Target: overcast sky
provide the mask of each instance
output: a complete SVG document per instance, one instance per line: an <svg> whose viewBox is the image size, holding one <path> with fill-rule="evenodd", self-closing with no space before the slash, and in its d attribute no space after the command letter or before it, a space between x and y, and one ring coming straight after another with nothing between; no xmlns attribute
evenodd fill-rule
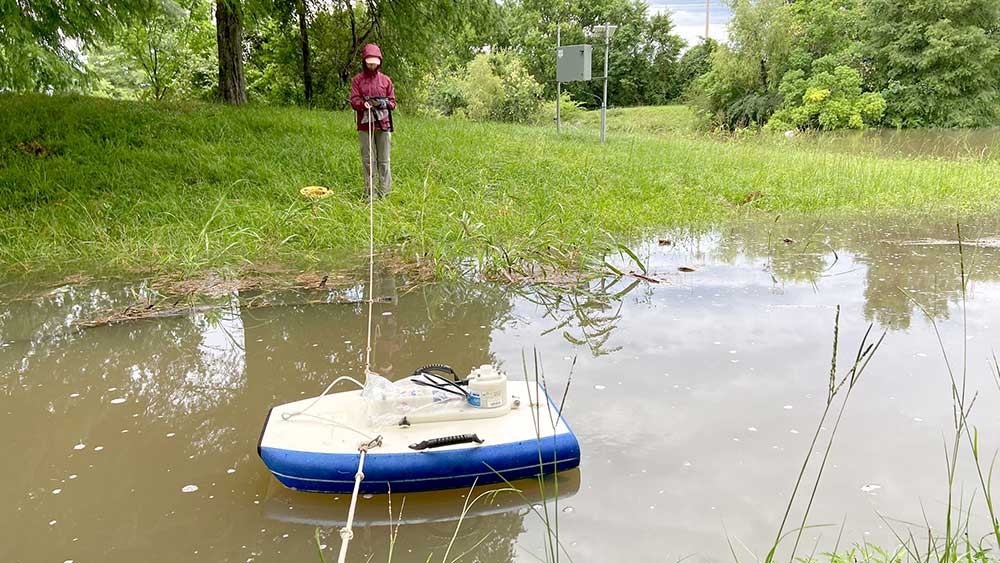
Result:
<svg viewBox="0 0 1000 563"><path fill-rule="evenodd" d="M704 35L705 21L705 0L647 0L650 7L649 14L653 14L668 11L672 13L672 20L675 26L675 31L688 42L690 46L700 41L700 37ZM711 38L724 42L727 38L727 25L731 17L731 13L728 7L719 0L710 0L710 7L709 34Z"/></svg>

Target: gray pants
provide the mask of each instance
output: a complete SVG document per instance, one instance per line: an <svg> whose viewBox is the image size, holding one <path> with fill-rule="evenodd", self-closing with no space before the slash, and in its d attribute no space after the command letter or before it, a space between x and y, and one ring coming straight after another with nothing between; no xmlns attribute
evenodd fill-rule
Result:
<svg viewBox="0 0 1000 563"><path fill-rule="evenodd" d="M375 157L377 185L375 192L376 197L383 197L389 195L391 188L390 155L391 149L391 133L375 129L371 147L375 150ZM371 193L371 187L369 183L371 177L370 162L371 156L369 152L369 131L359 131L358 135L360 143L364 177L365 193Z"/></svg>

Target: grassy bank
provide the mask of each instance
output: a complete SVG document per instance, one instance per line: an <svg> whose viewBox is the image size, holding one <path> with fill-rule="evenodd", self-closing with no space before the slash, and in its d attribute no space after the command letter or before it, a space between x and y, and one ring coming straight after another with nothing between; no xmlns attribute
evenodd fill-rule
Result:
<svg viewBox="0 0 1000 563"><path fill-rule="evenodd" d="M0 265L5 270L78 270L96 266L182 270L276 262L337 266L366 248L368 229L356 135L350 114L296 109L236 108L199 104L152 104L87 98L1 95L0 100ZM885 214L991 212L1000 207L1000 164L988 162L907 161L806 152L780 143L724 142L679 135L612 134L604 147L589 130L570 131L559 138L548 128L414 118L400 113L393 145L394 194L376 205L376 245L410 263L419 261L447 270L469 256L496 262L553 258L568 262L598 251L607 240L653 233L657 227L718 223L739 214L792 212L834 214L878 211ZM333 189L333 195L318 201L305 200L298 189L319 184Z"/></svg>
<svg viewBox="0 0 1000 563"><path fill-rule="evenodd" d="M606 128L609 133L642 134L640 133L660 134L697 133L702 131L695 113L691 108L681 105L613 108L607 110ZM565 121L568 127L588 130L599 135L601 118L599 109L594 111L579 111L571 112Z"/></svg>

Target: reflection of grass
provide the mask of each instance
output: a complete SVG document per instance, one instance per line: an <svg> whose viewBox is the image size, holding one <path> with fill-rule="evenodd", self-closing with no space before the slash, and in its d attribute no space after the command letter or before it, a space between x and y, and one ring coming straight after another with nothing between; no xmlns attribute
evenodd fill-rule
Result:
<svg viewBox="0 0 1000 563"><path fill-rule="evenodd" d="M593 356L601 356L620 350L621 346L608 347L607 343L620 320L624 297L640 285L640 280L633 280L621 289L622 277L603 277L589 282L581 282L568 287L552 285L537 285L520 295L524 299L545 309L543 317L551 319L557 324L541 332L540 337L562 329L564 340L575 346L587 346Z"/></svg>
<svg viewBox="0 0 1000 563"><path fill-rule="evenodd" d="M933 327L945 363L950 385L953 411L954 433L951 447L946 456L948 488L944 545L940 550L935 545L934 554L938 560L947 563L971 557L971 550L981 554L985 551L982 543L975 546L968 539L969 518L962 524L960 506L956 522L954 511L954 486L962 437L966 438L979 481L980 488L991 523L991 535L1000 548L1000 525L994 505L991 484L996 455L993 456L985 475L978 430L970 425L969 418L978 393L969 398L967 387L967 293L968 279L966 275L964 251L960 225L957 229L961 290L962 328L963 343L961 375L957 376L952 367L947 350L933 315L928 312L921 303L904 290L900 289L924 314ZM927 552L921 555L920 546L914 541L902 542L910 557L930 559L932 546L928 545ZM959 553L964 548L965 554Z"/></svg>

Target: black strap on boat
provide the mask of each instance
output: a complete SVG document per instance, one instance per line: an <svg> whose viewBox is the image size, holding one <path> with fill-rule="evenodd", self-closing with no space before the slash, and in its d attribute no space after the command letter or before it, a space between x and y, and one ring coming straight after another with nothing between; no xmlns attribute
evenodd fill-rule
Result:
<svg viewBox="0 0 1000 563"><path fill-rule="evenodd" d="M485 441L481 439L475 434L463 434L425 440L415 444L411 444L409 447L414 450L422 450L465 443L473 442L481 444Z"/></svg>
<svg viewBox="0 0 1000 563"><path fill-rule="evenodd" d="M430 364L414 370L411 376L415 376L424 373L438 372L450 374L456 382L458 381L458 377L453 368L444 364Z"/></svg>

